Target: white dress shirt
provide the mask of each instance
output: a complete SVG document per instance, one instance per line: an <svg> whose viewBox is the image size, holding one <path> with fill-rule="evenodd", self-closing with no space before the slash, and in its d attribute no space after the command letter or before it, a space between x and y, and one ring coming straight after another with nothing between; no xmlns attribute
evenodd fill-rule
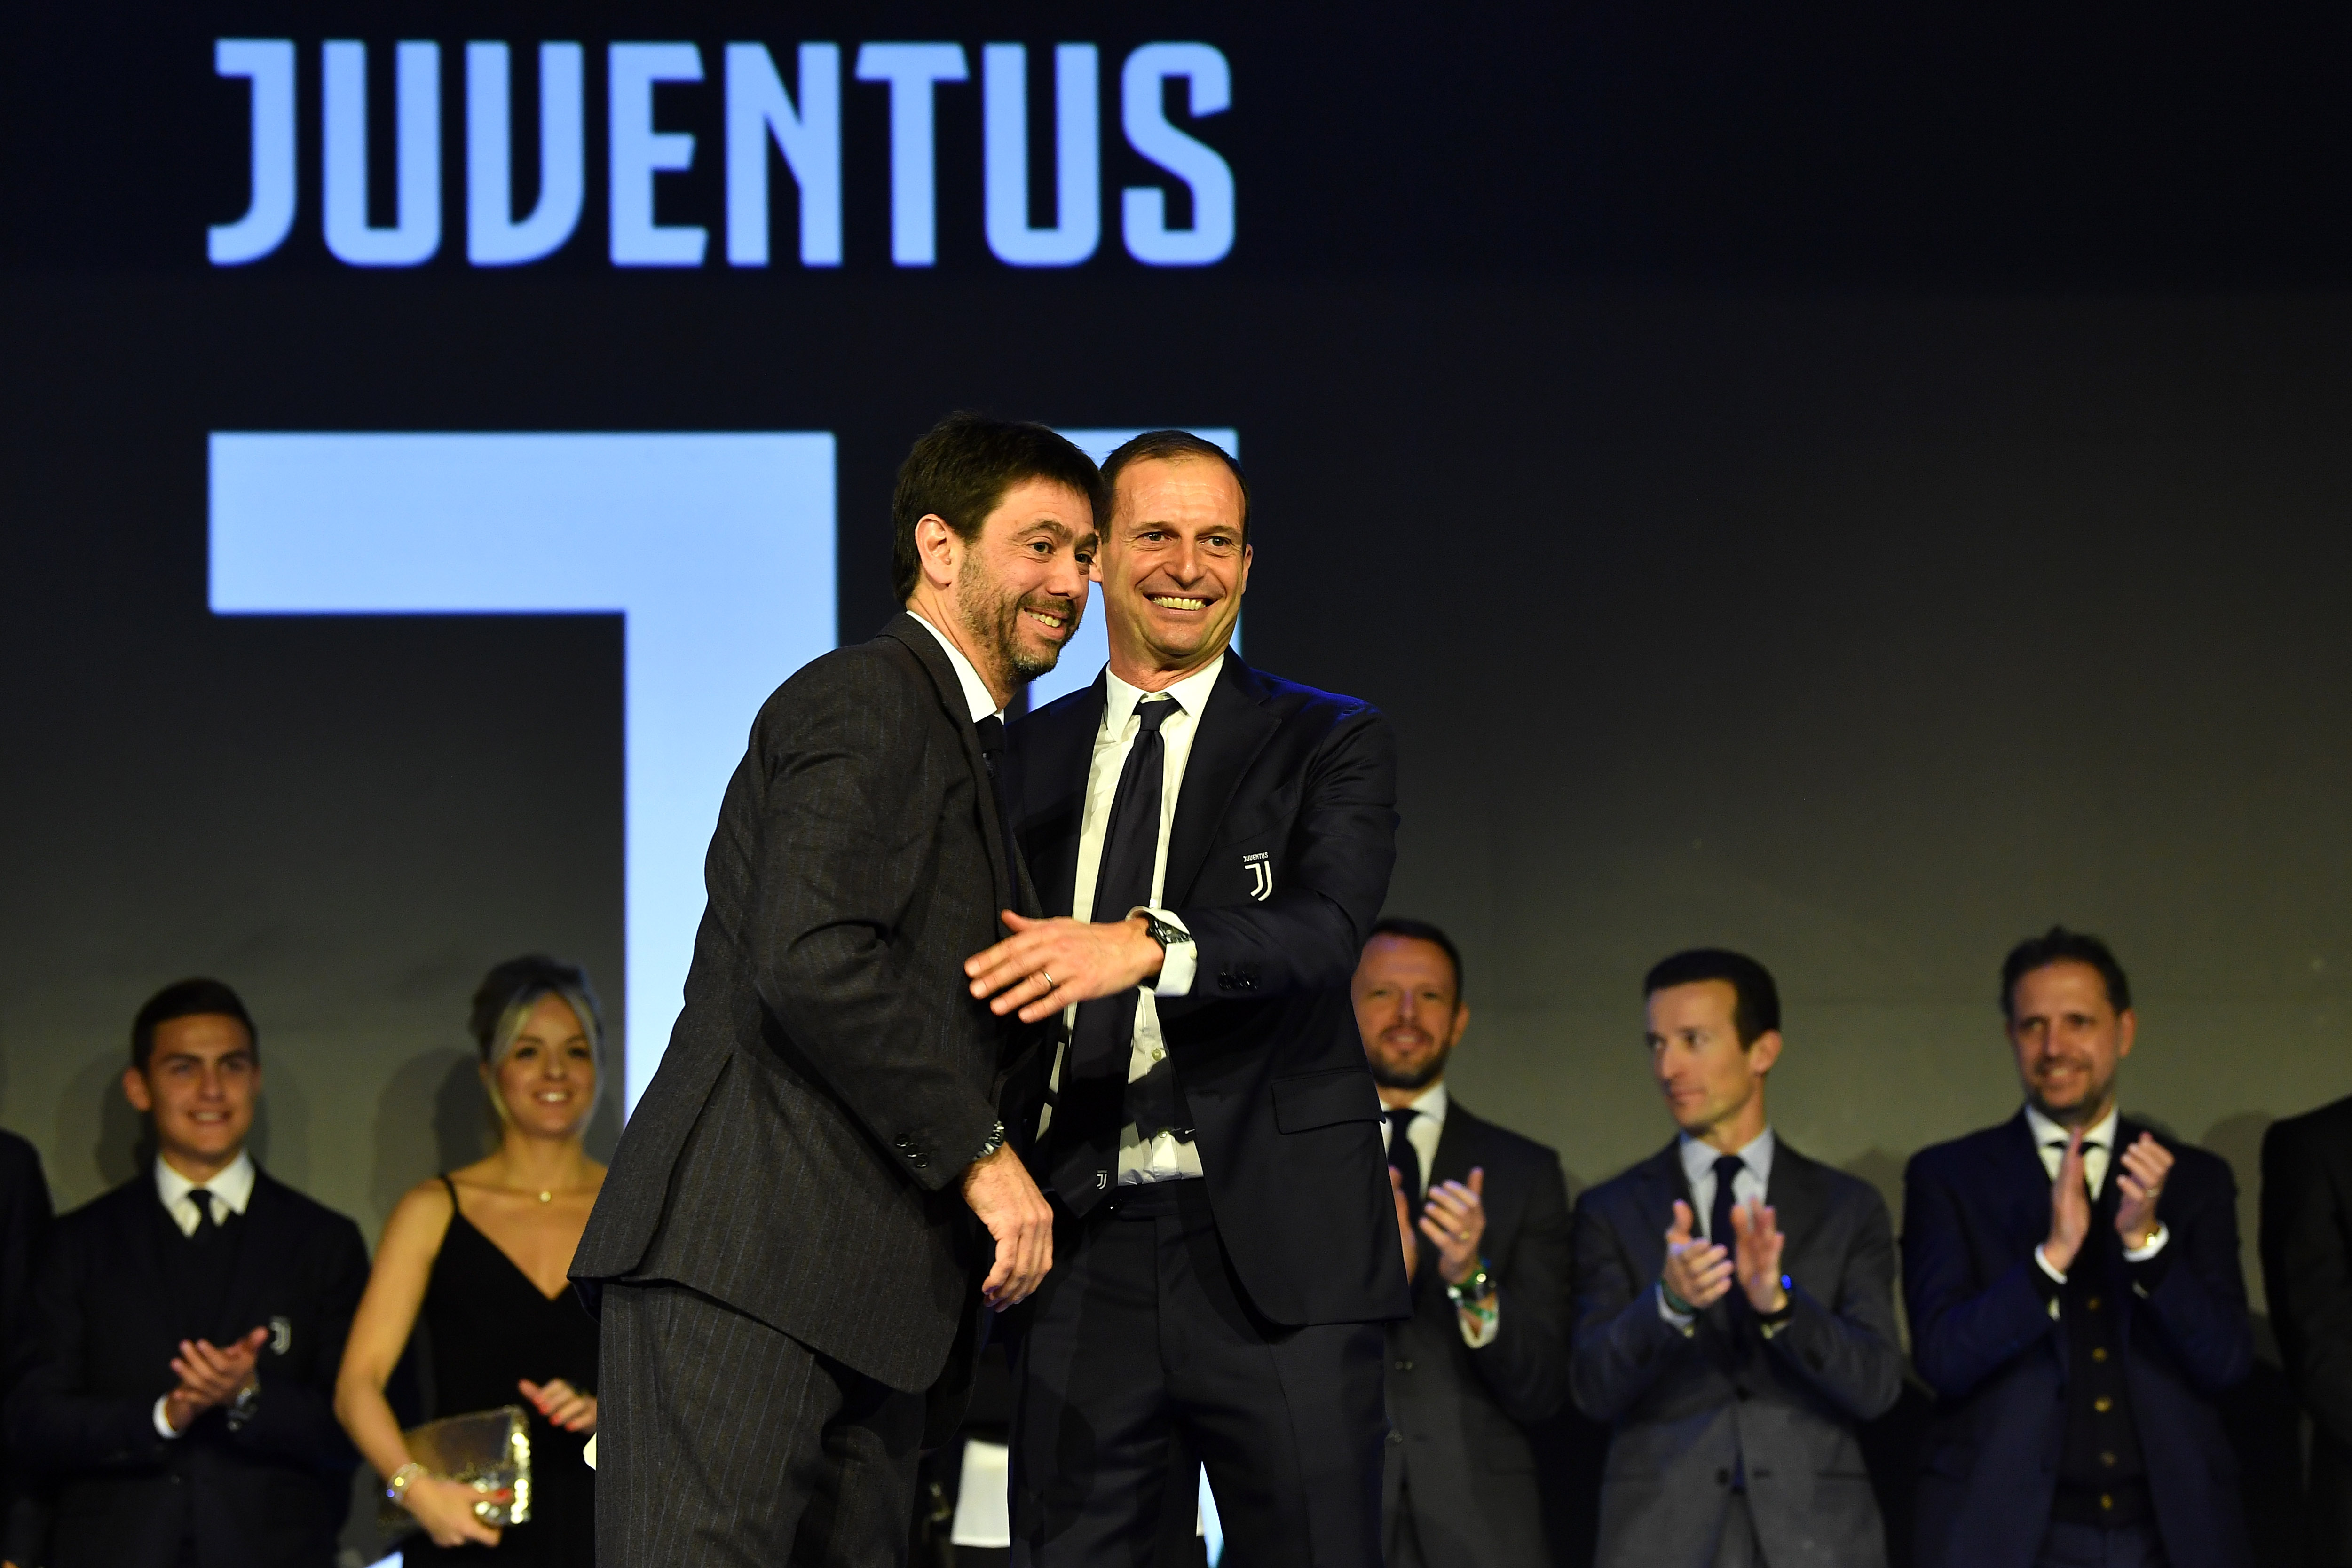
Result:
<svg viewBox="0 0 2352 1568"><path fill-rule="evenodd" d="M2095 1205L2103 1191L2105 1179L2117 1155L2115 1145L2119 1133L2119 1108L2112 1106L2102 1120L2085 1131L2081 1153L2086 1184L2092 1200ZM2025 1117L2046 1176L2054 1184L2071 1135L2071 1131L2028 1103ZM2156 1256L2168 1240L2168 1228L2160 1223L2143 1248L2126 1249L2126 1260L2139 1263ZM2035 1262L2048 1277L2063 1285L2068 1275L2051 1265L2038 1244L2033 1253ZM2053 1317L2058 1315L2057 1302L2049 1305Z"/></svg>
<svg viewBox="0 0 2352 1568"><path fill-rule="evenodd" d="M166 1212L184 1236L193 1237L201 1222L197 1200L190 1195L201 1185L210 1196L215 1223L221 1223L231 1214L242 1216L249 1204L257 1171L247 1152L241 1150L235 1161L212 1179L200 1185L179 1173L159 1155L153 1171L159 1197ZM180 1435L164 1417L169 1395L159 1397L152 1410L152 1427L167 1440Z"/></svg>
<svg viewBox="0 0 2352 1568"><path fill-rule="evenodd" d="M918 612L908 611L909 614L929 631L946 653L959 678L973 723L992 716L1002 718L1002 708L968 657L940 628Z"/></svg>
<svg viewBox="0 0 2352 1568"><path fill-rule="evenodd" d="M1135 708L1146 698L1172 700L1178 709L1162 719L1160 729L1164 766L1150 903L1143 907L1169 925L1183 929L1181 919L1161 906L1171 832L1199 720L1225 661L1223 654L1159 694L1146 693L1105 669L1105 714L1093 747L1081 825L1072 911L1078 920L1090 920L1109 817L1127 758L1140 729ZM1191 943L1169 947L1159 977L1138 996L1128 1082L1143 1078L1166 1055L1154 998L1189 994L1198 956ZM1203 1174L1194 1143L1163 1131L1146 1143L1131 1124L1121 1130L1117 1179L1121 1185L1200 1176ZM1066 1022L1075 1028L1076 1008L1066 1010Z"/></svg>
<svg viewBox="0 0 2352 1568"><path fill-rule="evenodd" d="M1416 1200L1425 1199L1450 1099L1442 1079L1401 1107L1383 1107L1382 1139L1385 1150L1392 1134L1393 1125L1385 1119L1396 1110L1409 1109L1417 1113L1407 1127L1407 1140L1418 1157L1420 1190L1413 1195Z"/></svg>
<svg viewBox="0 0 2352 1568"><path fill-rule="evenodd" d="M1392 1134L1393 1125L1384 1118L1394 1110L1410 1109L1417 1114L1407 1125L1406 1138L1418 1158L1420 1191L1414 1197L1425 1199L1450 1099L1441 1080L1399 1108L1383 1107L1382 1138L1385 1150ZM1497 1285L1496 1312L1473 1323L1458 1312L1454 1315L1465 1343L1475 1350L1494 1342L1499 1328L1500 1289Z"/></svg>
<svg viewBox="0 0 2352 1568"><path fill-rule="evenodd" d="M1691 1195L1696 1233L1729 1249L1736 1246L1736 1238L1714 1238L1710 1229L1717 1186L1716 1162L1723 1155L1711 1145L1684 1134L1678 1137L1678 1152ZM1776 1143L1774 1132L1769 1126L1751 1142L1734 1153L1743 1165L1733 1179L1733 1199L1738 1205L1760 1204L1766 1200ZM1667 1304L1662 1280L1658 1293L1658 1308L1663 1320L1687 1333L1692 1330L1696 1317L1676 1312Z"/></svg>

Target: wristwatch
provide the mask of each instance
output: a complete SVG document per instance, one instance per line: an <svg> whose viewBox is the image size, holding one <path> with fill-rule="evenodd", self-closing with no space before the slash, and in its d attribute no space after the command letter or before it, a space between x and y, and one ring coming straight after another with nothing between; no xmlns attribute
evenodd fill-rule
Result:
<svg viewBox="0 0 2352 1568"><path fill-rule="evenodd" d="M1482 1258L1473 1274L1458 1284L1449 1282L1446 1286L1446 1294L1459 1309L1472 1309L1493 1295L1498 1283Z"/></svg>
<svg viewBox="0 0 2352 1568"><path fill-rule="evenodd" d="M257 1375L248 1380L236 1393L227 1408L227 1423L231 1431L238 1431L252 1419L257 1411L261 1380Z"/></svg>
<svg viewBox="0 0 2352 1568"><path fill-rule="evenodd" d="M1148 935L1165 950L1176 945L1192 943L1192 937L1182 928L1161 919L1146 908L1138 912L1146 919Z"/></svg>
<svg viewBox="0 0 2352 1568"><path fill-rule="evenodd" d="M991 1132L974 1156L975 1160L983 1159L996 1153L1005 1143L1007 1134L1004 1124L1000 1121L994 1124Z"/></svg>

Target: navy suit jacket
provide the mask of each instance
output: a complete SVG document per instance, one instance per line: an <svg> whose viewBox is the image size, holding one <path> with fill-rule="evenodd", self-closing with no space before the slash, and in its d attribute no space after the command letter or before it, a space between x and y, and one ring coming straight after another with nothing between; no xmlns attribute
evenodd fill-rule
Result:
<svg viewBox="0 0 2352 1568"><path fill-rule="evenodd" d="M2066 1420L2067 1340L2033 1277L2033 1250L2050 1232L2050 1185L2022 1113L2006 1123L1920 1152L1907 1169L1903 1270L1916 1367L1940 1401L1925 1441L1916 1504L1919 1568L2027 1568L2050 1521ZM2172 1563L2235 1568L2251 1563L2234 1458L2217 1411L2216 1396L2250 1373L2253 1350L2239 1259L2233 1179L2225 1163L2209 1152L2160 1138L2176 1161L2158 1206L2171 1254L2155 1286L2117 1290L2126 1376L2160 1536ZM2084 1245L2107 1247L2115 1278L2126 1277L2119 1236L2100 1225ZM2126 1120L2119 1122L2119 1150L2148 1129Z"/></svg>
<svg viewBox="0 0 2352 1568"><path fill-rule="evenodd" d="M1381 1140L1380 1105L1355 1023L1348 988L1364 939L1385 898L1394 856L1395 740L1383 716L1365 703L1265 675L1229 653L1201 714L1173 817L1161 895L1192 934L1199 965L1190 994L1156 1004L1178 1085L1192 1124L1219 1235L1253 1306L1276 1323L1290 1326L1403 1318L1411 1312ZM1048 915L1072 913L1087 778L1107 698L1102 677L1010 727L1016 832ZM1066 1074L1055 1115L1064 1124L1115 1133L1128 1066L1123 1055L1102 1072ZM1040 1183L1108 1185L1113 1147L1047 1134Z"/></svg>

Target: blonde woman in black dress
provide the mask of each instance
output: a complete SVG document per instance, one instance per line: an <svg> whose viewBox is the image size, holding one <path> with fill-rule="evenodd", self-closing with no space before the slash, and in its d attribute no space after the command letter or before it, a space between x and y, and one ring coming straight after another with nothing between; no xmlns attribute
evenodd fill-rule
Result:
<svg viewBox="0 0 2352 1568"><path fill-rule="evenodd" d="M541 956L499 965L474 997L471 1023L482 1057L481 1074L503 1136L488 1158L420 1184L404 1196L388 1220L340 1370L336 1410L354 1443L426 1532L403 1549L410 1566L457 1562L593 1568L594 1479L581 1452L595 1428L596 1326L572 1292L565 1275L605 1173L582 1145L601 1084L601 1029L593 996L581 970ZM530 1412L533 1487L530 1521L499 1531L477 1518L472 1488L425 1474L409 1453L383 1389L421 1319L427 1335L434 1418L520 1404Z"/></svg>

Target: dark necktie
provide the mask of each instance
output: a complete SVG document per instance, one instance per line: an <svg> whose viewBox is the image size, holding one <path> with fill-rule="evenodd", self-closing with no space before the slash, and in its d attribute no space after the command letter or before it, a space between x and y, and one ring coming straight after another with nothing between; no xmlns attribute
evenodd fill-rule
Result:
<svg viewBox="0 0 2352 1568"><path fill-rule="evenodd" d="M1421 1169L1418 1153L1408 1135L1409 1128L1419 1113L1410 1107L1387 1110L1386 1115L1391 1130L1387 1162L1401 1173L1410 1215L1417 1217L1423 1203Z"/></svg>
<svg viewBox="0 0 2352 1568"><path fill-rule="evenodd" d="M2082 1144L2080 1151L2084 1165L2084 1178L2086 1196L2097 1201L2092 1190L2089 1170L2089 1159L2094 1150L2104 1150L2105 1145L2102 1143L2087 1139ZM2059 1165L2063 1166L2063 1156L2070 1141L2065 1138L2050 1141L2046 1146L2057 1153Z"/></svg>
<svg viewBox="0 0 2352 1568"><path fill-rule="evenodd" d="M213 1207L213 1196L207 1188L198 1187L191 1190L187 1196L194 1203L198 1216L198 1222L191 1239L199 1242L206 1241L216 1236L220 1228Z"/></svg>
<svg viewBox="0 0 2352 1568"><path fill-rule="evenodd" d="M1178 706L1171 699L1140 703L1135 712L1140 727L1124 762L1107 822L1092 904L1083 918L1099 923L1124 920L1132 909L1150 903L1158 849L1165 758L1160 726ZM1138 990L1080 1004L1073 1032L1071 1068L1075 1078L1112 1077L1123 1082L1131 1049Z"/></svg>
<svg viewBox="0 0 2352 1568"><path fill-rule="evenodd" d="M1716 1183L1709 1219L1709 1240L1736 1254L1737 1237L1732 1216L1736 1206L1735 1179L1746 1167L1738 1155L1727 1155L1717 1158L1714 1166ZM1735 1285L1732 1294L1738 1297L1739 1292Z"/></svg>
<svg viewBox="0 0 2352 1568"><path fill-rule="evenodd" d="M975 727L988 776L997 821L1010 898L1017 904L1019 896L1018 857L1003 780L1004 727L1000 717L992 713L975 721Z"/></svg>

